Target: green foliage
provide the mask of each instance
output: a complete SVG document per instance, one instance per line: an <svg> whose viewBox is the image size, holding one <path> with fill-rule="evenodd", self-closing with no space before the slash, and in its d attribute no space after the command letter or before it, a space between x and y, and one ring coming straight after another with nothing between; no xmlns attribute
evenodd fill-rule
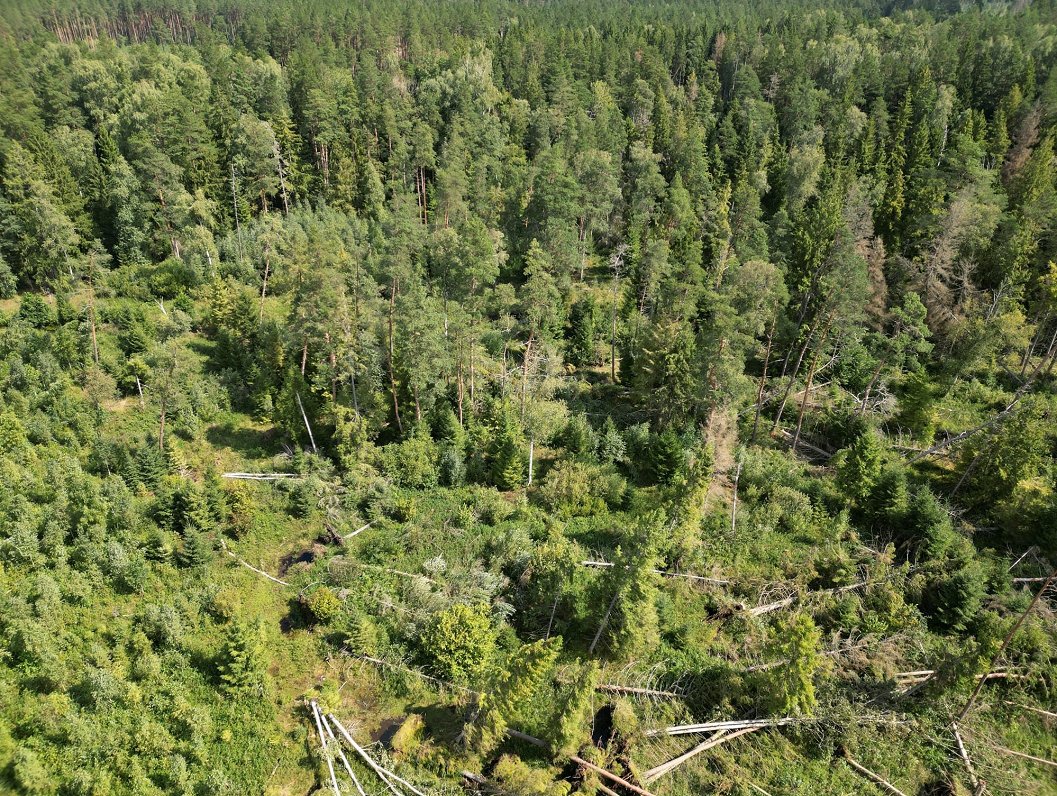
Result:
<svg viewBox="0 0 1057 796"><path fill-rule="evenodd" d="M262 694L265 683L267 661L259 627L236 619L229 625L216 664L220 683L226 692L235 697L243 695Z"/></svg>
<svg viewBox="0 0 1057 796"><path fill-rule="evenodd" d="M878 435L871 430L867 430L856 438L838 464L838 478L843 490L858 501L862 501L872 494L881 476L883 461L883 449Z"/></svg>
<svg viewBox="0 0 1057 796"><path fill-rule="evenodd" d="M382 466L385 473L399 486L421 489L436 486L439 479L438 456L438 448L425 429L420 427L416 429L409 439L397 444L386 446Z"/></svg>
<svg viewBox="0 0 1057 796"><path fill-rule="evenodd" d="M504 740L509 722L516 719L525 702L531 699L553 666L560 649L560 640L552 639L538 641L526 645L515 652L507 663L488 685L478 702L473 716L464 731L467 744L480 754L486 755Z"/></svg>
<svg viewBox="0 0 1057 796"><path fill-rule="evenodd" d="M549 472L540 488L540 498L549 508L560 516L589 516L604 513L609 506L616 507L621 503L626 486L622 478L615 473L597 465L575 461L566 461L558 464Z"/></svg>
<svg viewBox="0 0 1057 796"><path fill-rule="evenodd" d="M504 405L500 410L497 428L492 443L490 453L491 462L490 481L502 489L508 490L518 488L524 485L527 462L527 444L511 407Z"/></svg>
<svg viewBox="0 0 1057 796"><path fill-rule="evenodd" d="M1057 552L1054 413L1056 28L1050 2L985 9L938 4L713 3L576 4L395 0L330 8L331 0L167 4L20 2L0 10L0 650L0 790L22 793L300 793L325 784L291 738L296 702L343 649L379 671L319 687L322 701L352 724L412 712L395 746L410 779L431 788L469 766L454 743L469 699L412 669L485 692L465 728L483 774L510 793L564 794L572 786L554 761L501 754L504 728L517 727L631 777L643 726L764 710L820 715L828 733L754 736L754 779L771 792L851 792L862 785L829 759L834 744L861 748L847 705L887 709L879 685L895 668L941 671L911 709L923 732L872 737L866 765L900 773L902 788L923 792L947 767L918 737L937 737L1031 594L1011 577L1037 577ZM1046 612L1027 618L1005 655L1023 676L1018 704L1045 697L1057 660ZM1005 711L987 690L967 729L1027 753L1050 757L1046 727ZM685 693L655 705L617 699L604 749L588 739L606 727L597 657L626 662L603 677ZM673 793L721 792L744 780L721 755L688 763L667 784ZM993 790L1046 790L1039 770L988 765ZM804 612L771 628L748 610L775 597L795 593ZM296 474L252 483L220 473ZM330 539L368 524L339 551ZM744 673L758 654L779 666ZM843 675L820 685L830 657ZM824 644L860 648L822 657Z"/></svg>
<svg viewBox="0 0 1057 796"><path fill-rule="evenodd" d="M770 685L773 695L772 711L779 715L803 714L811 715L816 705L815 679L819 672L825 669L826 662L821 653L821 634L808 614L796 613L781 628L781 640L778 645L778 654L784 663L770 675Z"/></svg>
<svg viewBox="0 0 1057 796"><path fill-rule="evenodd" d="M419 640L419 646L431 666L441 678L460 683L471 682L486 670L491 663L496 650L496 633L490 618L482 606L473 607L460 603L456 603L438 615L426 628Z"/></svg>
<svg viewBox="0 0 1057 796"><path fill-rule="evenodd" d="M331 622L340 613L342 606L341 601L333 591L324 585L313 590L306 599L306 604L314 619L318 622L324 624Z"/></svg>

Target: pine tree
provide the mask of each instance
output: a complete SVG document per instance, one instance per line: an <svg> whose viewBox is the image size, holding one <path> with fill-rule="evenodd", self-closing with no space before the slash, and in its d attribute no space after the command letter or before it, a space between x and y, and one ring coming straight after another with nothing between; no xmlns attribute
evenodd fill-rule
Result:
<svg viewBox="0 0 1057 796"><path fill-rule="evenodd" d="M217 668L220 682L224 691L232 696L251 695L263 695L267 664L259 628L236 619L226 629L224 642L218 657Z"/></svg>
<svg viewBox="0 0 1057 796"><path fill-rule="evenodd" d="M519 488L525 484L526 466L526 443L523 433L511 407L504 403L500 410L498 424L491 446L491 481L501 489L510 490Z"/></svg>
<svg viewBox="0 0 1057 796"><path fill-rule="evenodd" d="M779 646L779 655L787 664L774 670L771 679L775 692L774 710L780 715L811 715L816 704L814 681L817 674L824 668L826 661L821 654L821 634L808 614L796 613L783 628L783 639Z"/></svg>
<svg viewBox="0 0 1057 796"><path fill-rule="evenodd" d="M480 697L473 714L462 734L467 745L483 756L487 756L505 737L507 726L516 719L519 712L534 695L553 666L560 649L560 639L550 639L537 641L523 646L513 654L507 664L493 679L489 686Z"/></svg>

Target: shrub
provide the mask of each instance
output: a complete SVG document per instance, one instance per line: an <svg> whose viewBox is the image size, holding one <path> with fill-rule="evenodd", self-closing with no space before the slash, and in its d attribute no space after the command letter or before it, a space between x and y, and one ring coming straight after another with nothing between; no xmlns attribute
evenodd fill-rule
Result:
<svg viewBox="0 0 1057 796"><path fill-rule="evenodd" d="M43 297L35 293L28 293L22 296L18 313L19 318L35 328L45 328L51 326L54 321L51 309Z"/></svg>
<svg viewBox="0 0 1057 796"><path fill-rule="evenodd" d="M421 650L439 677L457 682L466 682L483 671L490 661L495 651L496 643L496 634L486 610L483 606L470 606L459 603L438 614L419 639Z"/></svg>
<svg viewBox="0 0 1057 796"><path fill-rule="evenodd" d="M329 622L338 615L342 607L342 602L332 590L324 586L315 589L307 598L306 605L316 621L324 624Z"/></svg>
<svg viewBox="0 0 1057 796"><path fill-rule="evenodd" d="M556 465L547 475L540 489L540 496L545 505L564 516L588 516L605 512L608 505L619 505L627 485L622 478L600 466L576 461L563 461Z"/></svg>
<svg viewBox="0 0 1057 796"><path fill-rule="evenodd" d="M437 444L429 437L426 428L417 429L410 438L400 443L386 446L382 458L382 470L398 486L417 489L425 489L437 486L440 474L438 468L439 450Z"/></svg>

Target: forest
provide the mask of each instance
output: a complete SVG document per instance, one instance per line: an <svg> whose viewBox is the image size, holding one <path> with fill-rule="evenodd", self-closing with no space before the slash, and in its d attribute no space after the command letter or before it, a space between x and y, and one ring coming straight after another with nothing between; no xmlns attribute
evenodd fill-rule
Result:
<svg viewBox="0 0 1057 796"><path fill-rule="evenodd" d="M456 796L1057 795L1057 2L1053 0L299 0L4 0L0 19L0 794L72 796Z"/></svg>

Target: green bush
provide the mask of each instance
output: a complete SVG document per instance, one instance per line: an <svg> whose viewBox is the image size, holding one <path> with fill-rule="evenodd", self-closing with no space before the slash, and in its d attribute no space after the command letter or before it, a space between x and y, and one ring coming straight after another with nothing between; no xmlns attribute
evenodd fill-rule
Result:
<svg viewBox="0 0 1057 796"><path fill-rule="evenodd" d="M328 623L338 615L342 607L342 602L332 590L324 586L314 589L306 599L306 604L316 622L324 624Z"/></svg>
<svg viewBox="0 0 1057 796"><path fill-rule="evenodd" d="M443 679L461 683L469 682L485 670L490 663L496 648L496 632L484 606L473 607L458 603L437 615L424 631L419 640L419 647L433 670Z"/></svg>

